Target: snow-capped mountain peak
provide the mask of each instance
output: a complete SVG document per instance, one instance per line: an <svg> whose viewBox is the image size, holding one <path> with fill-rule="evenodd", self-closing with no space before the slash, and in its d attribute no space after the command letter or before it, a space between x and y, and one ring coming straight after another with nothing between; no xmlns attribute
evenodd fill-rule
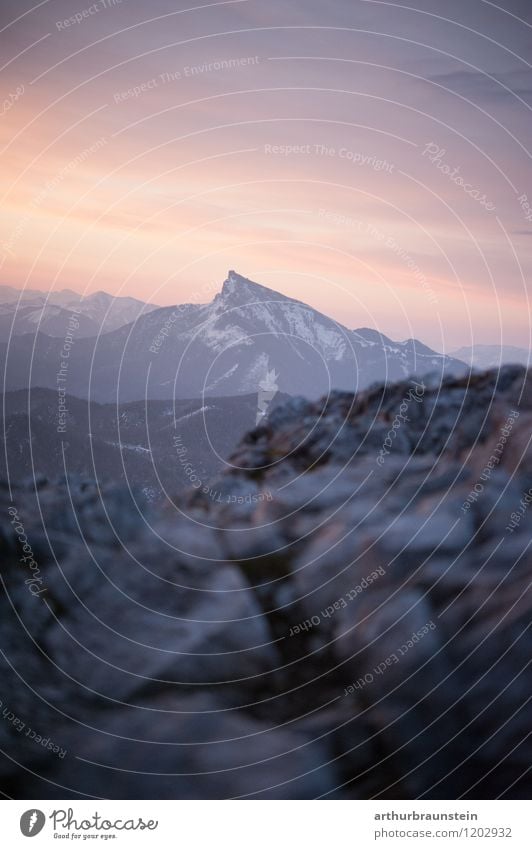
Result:
<svg viewBox="0 0 532 849"><path fill-rule="evenodd" d="M466 370L465 365L442 355L413 340L395 342L374 329L351 330L307 304L254 282L231 269L220 291L210 303L182 308L164 307L142 315L144 305L131 299L119 299L121 320L126 307L131 307L133 324L99 336L96 347L93 340L77 338L69 362L69 377L76 386L86 388L96 400L128 399L181 397L194 398L264 392L273 390L316 398L334 389L356 391L378 381L392 382L410 375L457 373ZM32 378L40 386L54 386L59 352L46 341L42 355L35 357L30 344L27 352ZM8 379L9 388L19 388L22 379L18 372ZM95 309L102 297L98 292L89 306ZM83 318L93 318L89 308Z"/></svg>
<svg viewBox="0 0 532 849"><path fill-rule="evenodd" d="M250 304L262 301L288 301L293 300L278 292L255 282L239 274L233 270L230 270L220 293L215 300L232 304Z"/></svg>

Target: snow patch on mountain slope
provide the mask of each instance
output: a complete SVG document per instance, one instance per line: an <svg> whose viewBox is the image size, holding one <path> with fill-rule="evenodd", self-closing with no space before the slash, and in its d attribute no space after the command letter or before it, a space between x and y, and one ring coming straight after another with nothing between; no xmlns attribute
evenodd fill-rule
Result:
<svg viewBox="0 0 532 849"><path fill-rule="evenodd" d="M176 418L176 423L187 420L199 414L210 410L215 409L214 406L204 405L203 406L189 413L185 414L177 419Z"/></svg>
<svg viewBox="0 0 532 849"><path fill-rule="evenodd" d="M151 454L151 450L143 446L139 445L113 441L105 440L103 444L109 445L113 447L118 447L123 450L128 450L133 451L137 453L144 453Z"/></svg>
<svg viewBox="0 0 532 849"><path fill-rule="evenodd" d="M195 327L194 332L189 334L193 339L194 337L208 348L216 353L220 353L230 347L235 347L239 345L249 345L253 344L251 339L238 325L222 326L217 326L216 323L210 320L204 324L199 332Z"/></svg>
<svg viewBox="0 0 532 849"><path fill-rule="evenodd" d="M230 378L235 372L238 368L238 364L236 363L228 370L222 375L216 379L210 382L205 388L206 391L211 391L217 386Z"/></svg>

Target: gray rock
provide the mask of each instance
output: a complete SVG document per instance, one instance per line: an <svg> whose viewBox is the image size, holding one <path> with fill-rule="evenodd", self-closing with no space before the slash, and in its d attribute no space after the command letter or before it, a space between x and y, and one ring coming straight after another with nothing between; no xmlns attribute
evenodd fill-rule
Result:
<svg viewBox="0 0 532 849"><path fill-rule="evenodd" d="M209 497L178 498L175 503L140 509L126 490L70 478L27 488L0 486L0 548L3 560L0 602L0 671L3 683L0 713L0 790L12 798L317 798L529 798L530 754L526 707L532 694L528 665L532 651L530 586L532 509L524 509L512 532L506 526L532 482L528 445L532 407L532 380L524 368L509 368L426 382L421 400L412 401L389 454L377 464L378 451L412 383L373 387L355 396L339 391L314 404L299 399L277 409L241 443L233 459L238 463L215 484L225 495L272 495L266 499L240 503ZM500 462L468 511L460 509L477 480L512 408L520 413ZM23 547L13 529L8 509L16 504L37 566L21 562ZM35 740L54 740L67 754L59 758ZM12 714L36 733L27 737L16 729Z"/></svg>

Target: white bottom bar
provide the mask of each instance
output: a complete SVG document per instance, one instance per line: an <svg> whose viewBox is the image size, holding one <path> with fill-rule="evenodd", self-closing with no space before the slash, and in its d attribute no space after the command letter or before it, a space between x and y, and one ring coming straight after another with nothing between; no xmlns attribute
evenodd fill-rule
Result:
<svg viewBox="0 0 532 849"><path fill-rule="evenodd" d="M28 846L28 840L35 836L35 847L70 845L180 847L188 849L228 848L233 849L271 849L312 848L363 849L377 846L415 848L459 846L506 847L510 849L530 849L531 843L527 801L424 802L362 801L228 801L34 801L4 801L0 808L2 846L10 847Z"/></svg>

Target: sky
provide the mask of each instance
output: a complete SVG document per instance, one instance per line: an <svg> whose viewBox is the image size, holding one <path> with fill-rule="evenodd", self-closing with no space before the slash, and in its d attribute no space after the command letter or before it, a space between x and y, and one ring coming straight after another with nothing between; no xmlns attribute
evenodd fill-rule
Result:
<svg viewBox="0 0 532 849"><path fill-rule="evenodd" d="M397 340L416 337L442 351L479 343L531 346L529 288L532 265L532 6L528 0L507 0L502 4L480 0L411 0L405 4L380 0L229 0L222 2L114 0L2 0L0 14L0 64L2 95L0 110L0 283L21 288L72 289L86 294L100 290L162 304L209 301L229 269L309 304L350 327L374 327Z"/></svg>

